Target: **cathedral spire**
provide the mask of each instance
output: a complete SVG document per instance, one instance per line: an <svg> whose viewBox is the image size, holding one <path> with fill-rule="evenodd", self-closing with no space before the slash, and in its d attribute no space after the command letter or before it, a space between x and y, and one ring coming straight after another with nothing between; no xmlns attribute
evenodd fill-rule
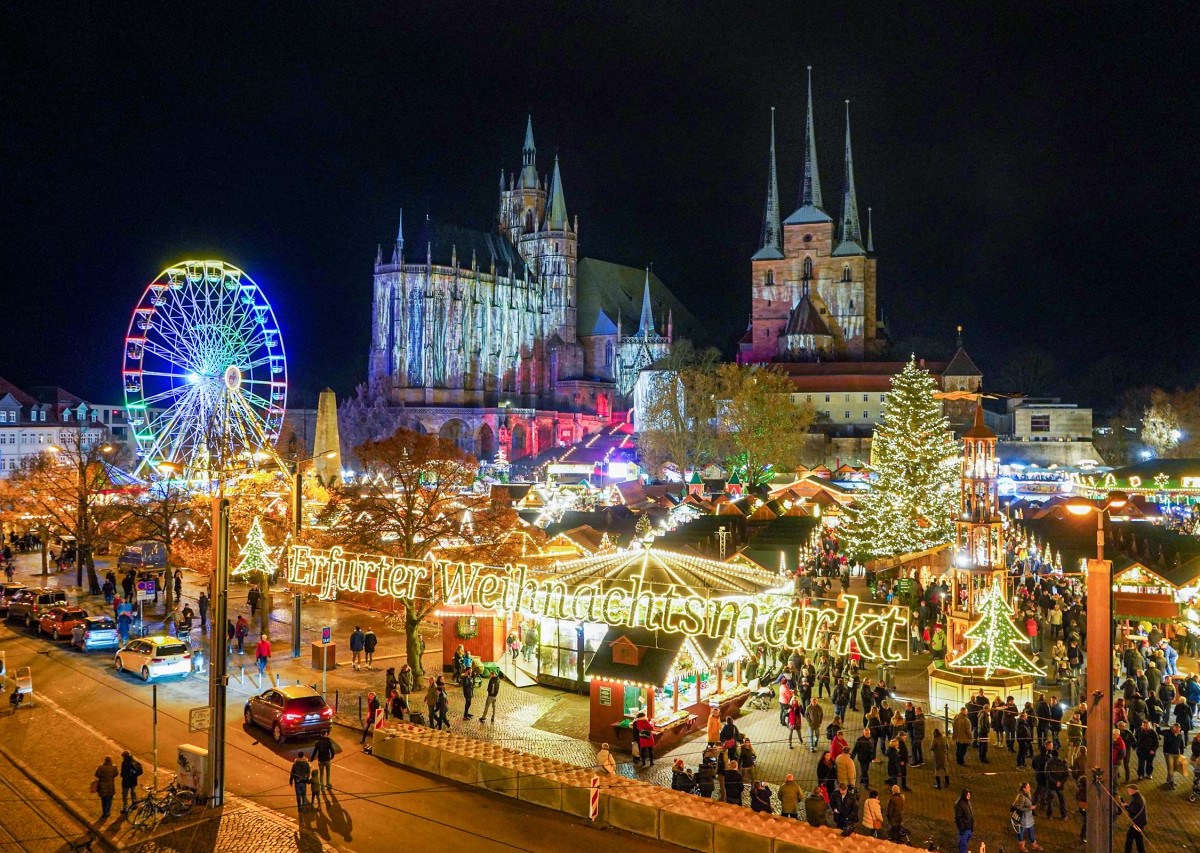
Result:
<svg viewBox="0 0 1200 853"><path fill-rule="evenodd" d="M569 219L566 212L565 199L562 183L558 156L556 154L550 189L550 203L546 219L547 230L567 231L569 226Z"/></svg>
<svg viewBox="0 0 1200 853"><path fill-rule="evenodd" d="M874 251L873 238L873 225L872 208L868 206L868 220L867 243L866 247L868 252L873 253Z"/></svg>
<svg viewBox="0 0 1200 853"><path fill-rule="evenodd" d="M855 189L852 153L849 106L850 102L846 99L845 163L844 168L844 192L842 208L841 239L844 242L862 243L862 236Z"/></svg>
<svg viewBox="0 0 1200 853"><path fill-rule="evenodd" d="M769 259L783 259L782 248L776 158L775 135L775 108L771 107L771 125L768 185L760 250L752 256L752 260Z"/></svg>
<svg viewBox="0 0 1200 853"><path fill-rule="evenodd" d="M400 264L403 253L404 244L403 231L403 211L401 207L397 235L392 258L392 264Z"/></svg>
<svg viewBox="0 0 1200 853"><path fill-rule="evenodd" d="M638 334L644 337L649 337L654 335L654 323L651 305L651 301L649 281L649 266L646 270L643 299Z"/></svg>
<svg viewBox="0 0 1200 853"><path fill-rule="evenodd" d="M536 149L533 136L531 116L527 116L527 124L523 149L523 166L520 179L520 188L537 189L539 181L536 165Z"/></svg>
<svg viewBox="0 0 1200 853"><path fill-rule="evenodd" d="M807 106L805 132L805 151L803 172L800 189L799 207L785 220L784 224L802 224L832 221L823 207L818 167L812 94L812 67L808 66Z"/></svg>

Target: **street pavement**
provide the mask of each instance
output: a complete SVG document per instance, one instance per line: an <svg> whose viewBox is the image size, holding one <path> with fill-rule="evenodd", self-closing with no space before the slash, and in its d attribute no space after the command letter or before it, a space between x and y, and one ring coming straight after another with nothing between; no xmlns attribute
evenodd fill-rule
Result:
<svg viewBox="0 0 1200 853"><path fill-rule="evenodd" d="M291 659L289 595L278 594L272 615L275 673L281 680L320 685L320 675L311 669L308 648L323 625L332 626L342 665L327 678L330 702L337 701L341 752L335 766L353 772L353 800L342 805L355 822L351 827L323 815L307 819L307 831L341 849L357 849L364 839L388 838L387 829L403 824L390 809L403 809L420 815L412 831L436 836L441 824L450 837L488 850L484 836L526 849L562 849L562 846L536 847L536 839L553 837L519 831L532 817L556 825L555 820L537 810L515 808L514 804L394 768L356 752L359 711L368 690L383 693L385 668L404 662L404 635L378 614L331 602L306 603L302 620L302 656ZM1008 808L1021 781L1032 781L1032 770L1016 768L1013 754L992 745L987 766L971 751L965 768L952 767L950 789L934 790L932 764L910 770L906 823L916 844L935 840L943 850L957 849L951 807L963 786L972 789L977 821L972 851L985 841L989 851L1015 850L1015 840L1008 828ZM588 698L538 686L519 690L506 683L501 692L495 724L462 718L462 698L452 686L450 718L456 732L546 757L592 767L596 745L587 742ZM240 723L240 702L259 690L251 657L243 681L241 660L236 654L231 662L229 745L232 787L249 801L295 816L285 784L289 747L277 748L264 732L246 731ZM1147 839L1152 850L1200 851L1200 804L1187 803L1190 779L1174 791L1164 790L1165 773L1160 761L1154 781L1142 783L1151 821ZM788 749L786 729L778 725L778 708L743 713L736 723L754 744L759 757L758 776L776 786L791 772L807 788L815 787L815 755L804 744ZM159 693L170 697L173 733L162 743L203 742L186 733L186 708L207 703L207 680L201 677L169 685ZM1038 816L1037 837L1047 850L1081 849L1080 824L1071 791L1067 791L1068 820ZM637 768L629 755L617 755L620 773L669 785L671 760L679 756L693 769L704 745L695 738L660 756L652 769ZM354 672L348 664L346 641L355 624L372 627L380 637L375 670ZM898 700L925 701L927 654L900 664L896 674ZM144 720L147 688L134 680L114 685L109 656L105 655L103 673L92 673L108 687L137 697ZM245 585L231 588L230 614L244 613ZM194 602L203 578L185 573L184 599ZM467 812L443 807L455 797L481 798L486 805L465 806ZM586 831L570 844L588 850L602 835ZM656 849L629 835L621 841L628 849ZM872 767L871 784L882 789L884 764ZM861 715L851 712L847 738L853 742ZM438 637L429 635L426 659L436 659ZM1113 837L1124 838L1124 817L1118 819ZM485 699L479 690L472 711L478 715ZM822 701L827 723L834 713L828 700ZM50 658L83 656L56 650ZM463 814L488 814L484 824ZM89 714L101 713L102 701Z"/></svg>
<svg viewBox="0 0 1200 853"><path fill-rule="evenodd" d="M448 846L475 851L550 850L608 851L615 845L632 851L677 849L614 830L598 831L583 821L505 797L392 766L360 751L358 732L338 725L333 734L337 748L332 777L336 793L331 806L298 816L287 778L292 758L301 747L311 749L311 740L277 746L266 731L246 728L240 712L246 697L258 691L252 676L231 681L226 733L228 789L237 799L228 819L179 830L145 845L147 850L319 850L323 844L340 851L433 850ZM118 760L121 748L134 752L149 773L153 760L154 728L151 723L151 685L114 671L110 652L85 654L7 624L0 628L0 651L5 652L10 675L20 666L32 667L35 696L34 706L0 716L0 745L51 785L103 834L117 836L124 828L118 805L108 823L98 824L99 801L88 789L92 773L106 754ZM188 709L207 704L207 678L165 679L158 687L159 764L173 767L177 744L207 745L205 733L188 733ZM314 682L307 660L278 660L279 677ZM244 802L289 819L290 838L282 836L275 821L268 829ZM382 683L381 671L349 677L338 673L329 683L364 690L371 679ZM40 584L35 555L20 556L17 580ZM95 613L103 610L103 599L78 599ZM50 577L50 583L69 586L74 576Z"/></svg>

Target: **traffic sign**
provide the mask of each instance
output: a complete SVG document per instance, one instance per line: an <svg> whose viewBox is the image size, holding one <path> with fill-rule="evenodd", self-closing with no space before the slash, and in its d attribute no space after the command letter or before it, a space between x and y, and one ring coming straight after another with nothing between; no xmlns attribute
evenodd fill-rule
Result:
<svg viewBox="0 0 1200 853"><path fill-rule="evenodd" d="M138 581L136 587L139 600L154 598L156 594L156 580L146 580Z"/></svg>
<svg viewBox="0 0 1200 853"><path fill-rule="evenodd" d="M329 626L325 626L321 628L321 641L323 645L327 645L331 643L332 637L332 628Z"/></svg>
<svg viewBox="0 0 1200 853"><path fill-rule="evenodd" d="M188 725L190 733L206 731L210 728L211 710L208 706L189 709Z"/></svg>

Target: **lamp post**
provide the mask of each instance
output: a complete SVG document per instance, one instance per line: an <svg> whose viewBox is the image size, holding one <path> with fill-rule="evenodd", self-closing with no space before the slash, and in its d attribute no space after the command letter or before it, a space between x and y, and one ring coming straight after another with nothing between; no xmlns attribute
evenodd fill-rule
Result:
<svg viewBox="0 0 1200 853"><path fill-rule="evenodd" d="M1088 561L1087 597L1087 624L1088 632L1086 689L1088 724L1086 730L1086 743L1091 766L1091 784L1088 789L1086 824L1088 846L1098 850L1110 851L1112 844L1111 796L1113 779L1111 756L1112 695L1114 679L1112 663L1113 609L1113 592L1111 580L1111 562L1104 560L1104 516L1109 510L1123 507L1129 499L1125 493L1113 491L1100 504L1078 497L1068 499L1066 509L1077 517L1095 513L1097 522L1096 533L1097 559Z"/></svg>
<svg viewBox="0 0 1200 853"><path fill-rule="evenodd" d="M298 541L303 525L302 465L321 459L333 459L337 454L337 450L329 450L310 457L294 460L289 467L292 492L292 539ZM299 658L301 653L301 631L302 597L298 592L293 598L292 643L292 658ZM283 561L286 567L288 557L285 553ZM269 612L269 594L266 600ZM264 587L268 586L264 575ZM264 588L264 593L269 592Z"/></svg>

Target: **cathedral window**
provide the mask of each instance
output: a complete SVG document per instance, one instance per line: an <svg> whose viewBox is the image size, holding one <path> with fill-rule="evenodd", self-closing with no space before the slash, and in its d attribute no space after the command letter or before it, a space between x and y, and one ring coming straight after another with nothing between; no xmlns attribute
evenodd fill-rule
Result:
<svg viewBox="0 0 1200 853"><path fill-rule="evenodd" d="M611 341L605 344L605 367L608 369L612 369L614 349Z"/></svg>
<svg viewBox="0 0 1200 853"><path fill-rule="evenodd" d="M765 274L764 283L767 286L772 286L774 283L774 279L773 270L767 270Z"/></svg>
<svg viewBox="0 0 1200 853"><path fill-rule="evenodd" d="M842 282L851 282L851 269L849 265L845 265L843 269L842 274Z"/></svg>
<svg viewBox="0 0 1200 853"><path fill-rule="evenodd" d="M803 263L803 278L806 280L811 280L813 273L813 265L811 257L805 257Z"/></svg>

